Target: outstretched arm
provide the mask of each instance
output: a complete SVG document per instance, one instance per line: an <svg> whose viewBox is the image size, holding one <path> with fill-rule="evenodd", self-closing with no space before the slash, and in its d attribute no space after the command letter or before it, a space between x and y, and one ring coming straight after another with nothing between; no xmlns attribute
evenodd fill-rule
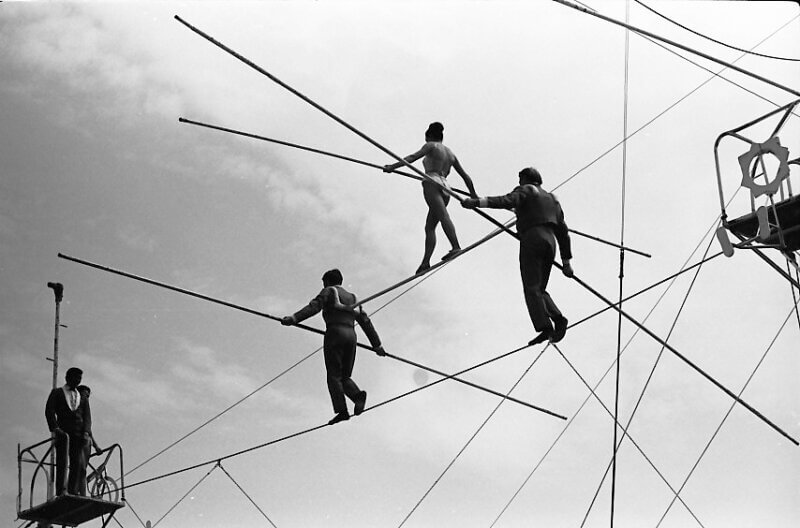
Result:
<svg viewBox="0 0 800 528"><path fill-rule="evenodd" d="M485 197L479 198L475 197L463 200L461 203L462 207L469 209L480 208L513 209L518 206L528 193L533 193L538 192L534 185L525 185L516 188L506 195Z"/></svg>
<svg viewBox="0 0 800 528"><path fill-rule="evenodd" d="M422 147L417 151L403 158L407 163L412 163L417 160L425 156L431 149L431 143L428 142ZM394 163L390 164L384 166L383 171L386 172L391 172L404 165L403 163L398 161Z"/></svg>
<svg viewBox="0 0 800 528"><path fill-rule="evenodd" d="M309 302L309 304L299 310L292 315L283 317L280 322L285 326L296 324L320 312L324 305L326 295L328 289L324 288L316 297Z"/></svg>
<svg viewBox="0 0 800 528"><path fill-rule="evenodd" d="M469 175L465 171L456 157L453 162L453 167L456 171L463 179L470 193L471 198L479 198L475 190L473 182Z"/></svg>

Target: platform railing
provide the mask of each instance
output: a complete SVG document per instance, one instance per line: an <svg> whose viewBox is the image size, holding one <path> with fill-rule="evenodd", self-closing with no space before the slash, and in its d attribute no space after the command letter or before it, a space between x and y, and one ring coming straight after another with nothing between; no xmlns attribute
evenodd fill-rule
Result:
<svg viewBox="0 0 800 528"><path fill-rule="evenodd" d="M56 470L55 463L50 455L54 452L54 438L48 438L23 449L18 443L18 479L17 512L18 516L23 510L23 505L27 506L26 510L36 507L55 498L54 489ZM87 461L87 497L108 502L120 503L125 502L123 454L120 444L114 444L102 450L90 454ZM65 454L69 454L69 436L66 436L63 447ZM69 464L67 460L64 478L68 478ZM30 472L30 482L26 477Z"/></svg>

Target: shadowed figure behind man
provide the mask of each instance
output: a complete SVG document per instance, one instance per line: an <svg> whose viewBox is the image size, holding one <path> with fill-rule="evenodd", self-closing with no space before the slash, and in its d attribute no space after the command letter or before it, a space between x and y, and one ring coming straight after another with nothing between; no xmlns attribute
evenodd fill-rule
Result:
<svg viewBox="0 0 800 528"><path fill-rule="evenodd" d="M572 278L573 272L570 262L572 255L569 234L561 205L554 195L542 189L542 177L536 169L529 167L519 171L519 185L506 195L463 200L462 206L469 209L479 207L513 209L517 217L517 231L520 242L519 260L525 300L531 321L539 335L528 344L536 344L549 340L557 343L565 336L568 322L546 290L555 257L557 241L562 261L563 274Z"/></svg>
<svg viewBox="0 0 800 528"><path fill-rule="evenodd" d="M354 402L354 414L359 415L364 409L367 395L366 391L360 390L352 377L356 353L357 340L354 327L357 320L364 331L377 354L381 355L385 354L379 338L367 315L359 307L356 311L348 307L357 303L356 296L341 286L343 279L341 272L337 269L326 271L322 278L323 289L309 304L290 316L283 317L281 321L283 325L294 325L322 311L326 326L324 338L324 354L327 377L327 385L335 415L328 423L332 425L350 418L346 402L345 396Z"/></svg>
<svg viewBox="0 0 800 528"><path fill-rule="evenodd" d="M90 440L91 420L88 404L88 398L82 397L78 388L82 379L82 370L76 367L72 367L66 371L64 386L52 390L46 402L45 415L49 429L53 435L56 454L56 477L55 482L56 494L86 495L86 468L88 457L87 449ZM67 463L69 468L67 476Z"/></svg>

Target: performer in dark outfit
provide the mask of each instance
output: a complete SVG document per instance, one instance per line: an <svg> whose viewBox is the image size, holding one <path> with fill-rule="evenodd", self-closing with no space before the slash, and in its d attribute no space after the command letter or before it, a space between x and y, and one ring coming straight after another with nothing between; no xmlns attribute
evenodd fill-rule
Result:
<svg viewBox="0 0 800 528"><path fill-rule="evenodd" d="M340 270L334 269L326 272L322 278L324 288L309 304L290 316L283 317L281 322L285 325L293 325L310 317L321 311L326 325L324 340L324 355L327 374L327 384L335 415L328 423L332 425L350 418L347 407L345 396L354 402L354 414L359 415L364 410L367 393L361 390L351 378L355 360L357 340L354 325L357 320L378 355L385 355L380 339L366 313L360 309L354 310L348 307L357 303L356 296L341 286L343 279Z"/></svg>
<svg viewBox="0 0 800 528"><path fill-rule="evenodd" d="M557 240L561 256L564 276L573 277L570 261L572 257L570 239L562 208L555 196L541 188L542 178L536 169L529 167L519 172L519 186L506 195L463 200L461 205L466 208L485 207L492 208L513 209L517 216L517 230L520 241L519 262L526 304L534 327L540 334L528 344L536 344L549 340L557 343L564 337L568 323L546 290L555 256Z"/></svg>
<svg viewBox="0 0 800 528"><path fill-rule="evenodd" d="M86 447L89 441L89 429L91 420L88 416L88 400L82 397L77 389L81 382L83 370L73 367L67 370L65 378L67 384L51 391L45 407L45 415L49 429L54 436L56 456L56 494L86 495L86 466L87 462ZM65 479L67 460L69 464L68 478ZM67 442L69 447L67 452Z"/></svg>

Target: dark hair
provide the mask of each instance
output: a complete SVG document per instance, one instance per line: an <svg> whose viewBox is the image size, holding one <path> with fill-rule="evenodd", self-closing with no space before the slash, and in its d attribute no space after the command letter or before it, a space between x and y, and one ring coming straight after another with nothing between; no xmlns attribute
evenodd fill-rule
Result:
<svg viewBox="0 0 800 528"><path fill-rule="evenodd" d="M341 272L337 269L332 269L325 272L323 275L322 279L325 284L332 285L342 285L343 279Z"/></svg>
<svg viewBox="0 0 800 528"><path fill-rule="evenodd" d="M72 367L67 370L65 374L65 378L70 378L74 376L82 376L83 372L80 368L74 367Z"/></svg>
<svg viewBox="0 0 800 528"><path fill-rule="evenodd" d="M538 170L532 167L526 167L519 172L519 177L529 183L536 185L542 185L542 178Z"/></svg>
<svg viewBox="0 0 800 528"><path fill-rule="evenodd" d="M429 126L425 133L426 137L433 141L442 141L443 137L443 133L444 127L442 123L438 122L432 122Z"/></svg>

